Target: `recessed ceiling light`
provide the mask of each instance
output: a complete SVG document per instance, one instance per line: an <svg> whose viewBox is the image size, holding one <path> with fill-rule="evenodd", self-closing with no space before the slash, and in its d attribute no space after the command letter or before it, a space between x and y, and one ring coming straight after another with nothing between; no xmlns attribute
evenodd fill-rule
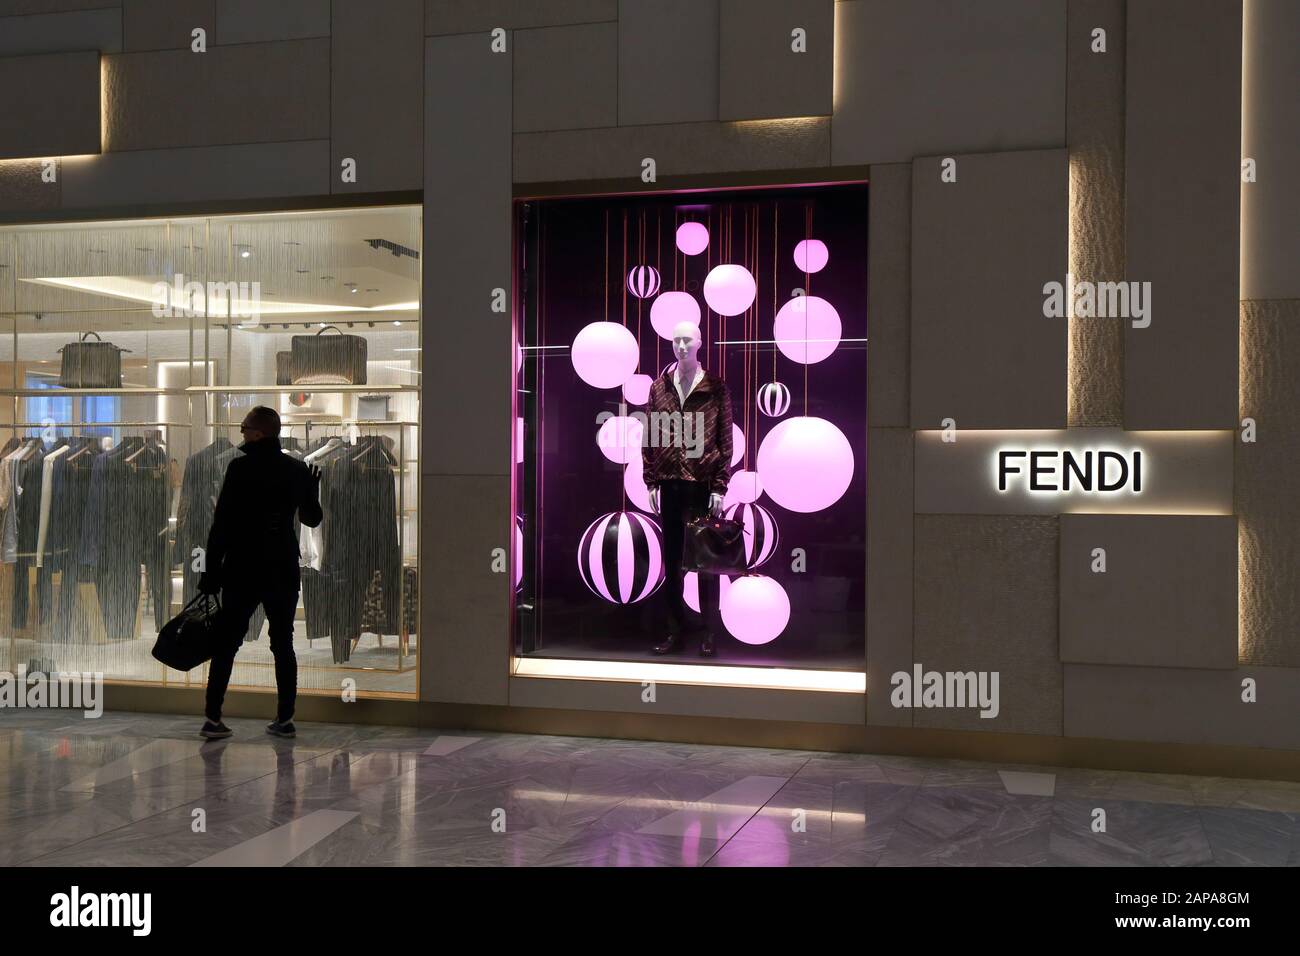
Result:
<svg viewBox="0 0 1300 956"><path fill-rule="evenodd" d="M320 277L322 281L332 281L335 277L331 275L324 275Z"/></svg>
<svg viewBox="0 0 1300 956"><path fill-rule="evenodd" d="M252 254L250 250L245 249L241 251L240 256L242 258L249 258Z"/></svg>
<svg viewBox="0 0 1300 956"><path fill-rule="evenodd" d="M359 290L354 287L349 290L351 294L356 294Z"/></svg>
<svg viewBox="0 0 1300 956"><path fill-rule="evenodd" d="M299 274L304 274L310 271L311 270L305 269L295 269L295 271Z"/></svg>
<svg viewBox="0 0 1300 956"><path fill-rule="evenodd" d="M400 320L396 320L392 323L396 326L400 326L402 324Z"/></svg>
<svg viewBox="0 0 1300 956"><path fill-rule="evenodd" d="M365 290L368 293L378 293L380 290L376 288L369 288Z"/></svg>

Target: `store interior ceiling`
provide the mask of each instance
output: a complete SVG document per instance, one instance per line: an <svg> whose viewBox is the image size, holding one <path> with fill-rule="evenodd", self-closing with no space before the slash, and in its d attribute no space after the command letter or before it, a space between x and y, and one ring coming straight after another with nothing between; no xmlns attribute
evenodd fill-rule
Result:
<svg viewBox="0 0 1300 956"><path fill-rule="evenodd" d="M419 311L421 209L417 205L374 209L317 211L258 215L25 226L0 229L0 332L44 331L181 329L201 326L204 311L215 324L230 323L247 332L295 330L329 321L375 321L376 327L414 317ZM174 315L155 315L155 306L173 305ZM231 288L207 283L236 283ZM184 312L197 312L198 322Z"/></svg>

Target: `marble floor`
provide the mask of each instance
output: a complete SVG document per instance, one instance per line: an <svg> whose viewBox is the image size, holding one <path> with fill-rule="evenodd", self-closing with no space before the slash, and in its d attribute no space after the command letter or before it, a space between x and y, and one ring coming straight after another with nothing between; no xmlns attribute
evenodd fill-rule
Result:
<svg viewBox="0 0 1300 956"><path fill-rule="evenodd" d="M0 866L333 866L337 865L608 866L1267 866L1300 865L1300 783L984 764L972 762L592 739L301 723L296 741L269 739L260 720L231 719L235 738L203 743L193 717L110 713L89 721L70 711L0 711Z"/></svg>

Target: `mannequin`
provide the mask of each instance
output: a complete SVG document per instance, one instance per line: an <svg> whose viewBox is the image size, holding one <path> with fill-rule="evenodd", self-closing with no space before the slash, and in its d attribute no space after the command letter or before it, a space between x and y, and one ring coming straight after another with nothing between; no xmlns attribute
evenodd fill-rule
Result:
<svg viewBox="0 0 1300 956"><path fill-rule="evenodd" d="M653 382L647 408L652 416L666 416L676 422L676 429L656 433L652 427L642 448L644 477L654 509L661 517L664 535L666 639L652 648L656 655L675 653L684 648L686 609L682 592L685 525L706 512L720 516L730 475L732 451L732 416L727 384L701 367L698 359L701 337L697 325L683 321L673 329L673 351L678 364ZM718 608L719 582L716 575L699 574L700 609L705 623L699 648L700 656L713 657Z"/></svg>

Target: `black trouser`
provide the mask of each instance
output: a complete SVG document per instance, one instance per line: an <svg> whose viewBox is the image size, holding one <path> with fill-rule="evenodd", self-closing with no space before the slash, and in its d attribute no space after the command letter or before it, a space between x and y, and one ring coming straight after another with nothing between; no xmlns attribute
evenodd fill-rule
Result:
<svg viewBox="0 0 1300 956"><path fill-rule="evenodd" d="M665 574L664 592L667 604L668 634L679 635L685 633L688 608L683 599L683 578L682 564L685 524L707 513L710 494L709 485L703 482L683 480L670 480L660 484L660 514L663 530ZM706 628L717 630L718 599L720 586L718 576L710 574L698 574L700 608Z"/></svg>
<svg viewBox="0 0 1300 956"><path fill-rule="evenodd" d="M269 623L270 648L273 654L278 701L277 720L282 722L292 719L296 702L297 665L293 642L294 617L298 600L299 584L296 574L267 574L263 579L231 582L221 591L223 646L210 662L206 694L206 715L209 720L219 721L235 658L242 644L252 616L259 605L264 609Z"/></svg>

